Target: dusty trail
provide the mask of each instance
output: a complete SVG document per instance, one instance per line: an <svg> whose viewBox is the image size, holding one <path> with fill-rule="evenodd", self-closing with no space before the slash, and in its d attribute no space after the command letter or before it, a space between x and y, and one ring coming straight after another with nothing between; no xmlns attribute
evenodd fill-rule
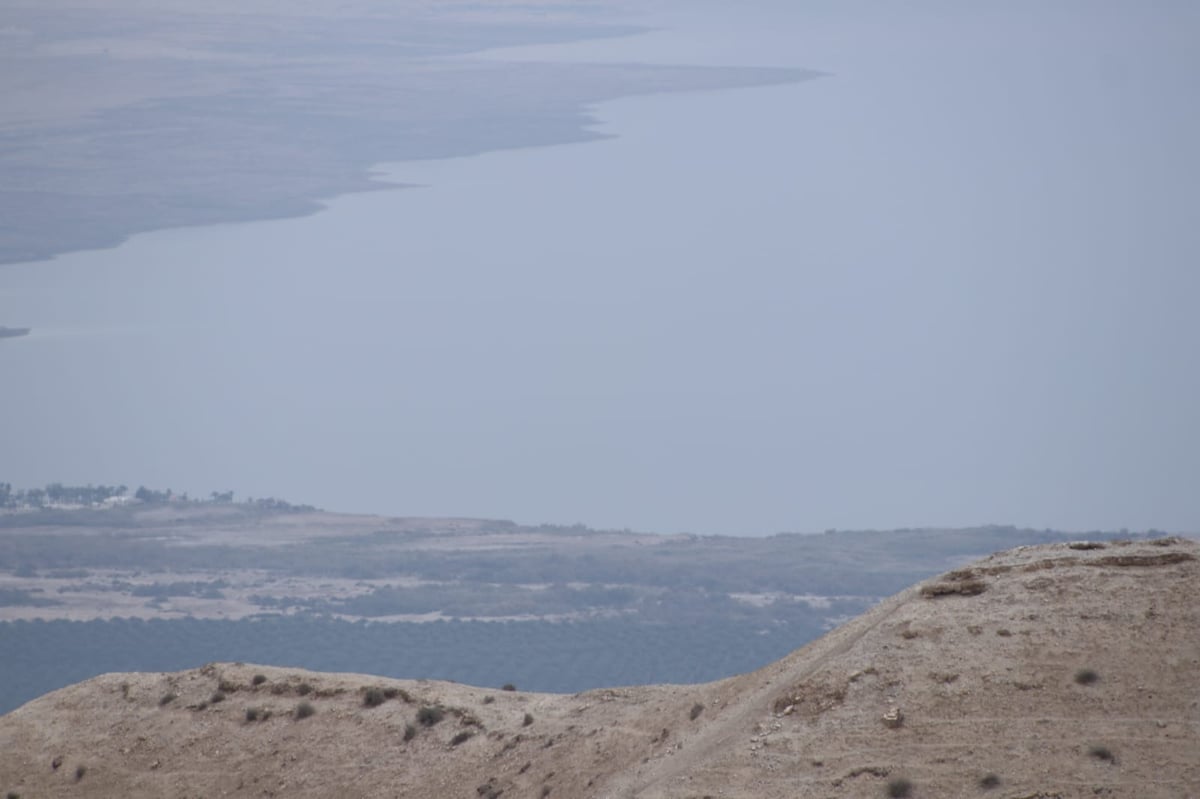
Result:
<svg viewBox="0 0 1200 799"><path fill-rule="evenodd" d="M746 732L765 714L769 714L771 703L780 690L781 685L794 683L815 675L833 660L846 654L863 638L889 619L912 599L916 592L909 590L882 602L864 616L806 647L807 656L799 667L791 665L789 658L734 681L754 679L763 681L761 685L738 700L737 706L716 716L720 723L706 726L702 732L683 739L680 749L668 758L662 758L642 768L617 777L600 796L604 799L632 799L657 786L665 786L682 775L691 772L712 761L722 752L728 752L751 733Z"/></svg>

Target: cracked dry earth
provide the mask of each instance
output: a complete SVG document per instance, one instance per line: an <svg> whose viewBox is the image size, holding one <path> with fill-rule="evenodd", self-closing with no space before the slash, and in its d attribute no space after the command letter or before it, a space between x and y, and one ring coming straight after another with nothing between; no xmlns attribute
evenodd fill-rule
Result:
<svg viewBox="0 0 1200 799"><path fill-rule="evenodd" d="M180 674L108 674L45 696L0 718L0 791L23 797L318 797L698 799L794 799L798 797L1001 797L1005 799L1088 797L1200 798L1200 546L1183 538L1123 544L1082 543L1022 548L995 555L908 589L840 628L757 672L705 685L616 688L565 696L238 664L214 664Z"/></svg>

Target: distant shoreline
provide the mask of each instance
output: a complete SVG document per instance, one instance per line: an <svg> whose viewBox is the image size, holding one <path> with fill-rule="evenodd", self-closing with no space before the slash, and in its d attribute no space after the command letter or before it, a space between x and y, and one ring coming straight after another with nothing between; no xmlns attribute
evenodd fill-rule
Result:
<svg viewBox="0 0 1200 799"><path fill-rule="evenodd" d="M297 218L320 212L329 199L348 194L400 187L371 174L378 164L469 156L493 151L591 141L608 137L593 130L588 108L598 103L641 94L748 87L798 82L821 74L802 69L474 61L469 54L489 49L627 35L641 28L587 23L553 24L517 13L500 23L465 22L451 18L352 18L331 37L320 20L284 14L295 41L277 42L274 26L247 30L244 17L213 14L209 27L184 35L161 28L161 18L126 8L119 13L129 32L110 46L129 50L87 51L94 15L65 11L60 27L43 33L61 47L56 51L40 42L0 53L0 70L37 76L53 97L44 102L33 86L0 113L0 129L10 144L0 156L0 214L8 223L0 239L0 265L41 262L69 252L117 247L136 234L173 228ZM421 45L382 43L411 41L414 26L423 27ZM233 62L220 50L235 41L241 54ZM175 47L149 59L132 54L165 48L164 41ZM163 77L146 81L147 65L163 70ZM25 26L36 30L39 20L34 14Z"/></svg>

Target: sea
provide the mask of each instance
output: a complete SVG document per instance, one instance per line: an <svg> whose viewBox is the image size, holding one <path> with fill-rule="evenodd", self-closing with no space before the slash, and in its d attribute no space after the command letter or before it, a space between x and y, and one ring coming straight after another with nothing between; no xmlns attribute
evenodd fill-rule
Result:
<svg viewBox="0 0 1200 799"><path fill-rule="evenodd" d="M374 173L397 189L329 198L311 217L147 232L115 247L0 268L0 323L33 327L30 337L0 341L0 478L27 487L53 481L140 484L202 497L225 490L342 510L405 515L470 516L673 532L745 534L996 522L1075 529L1185 526L1196 521L1187 476L1200 472L1196 363L1200 185L1195 14L1187 4L792 2L656 4L641 36L476 53L472 58L804 67L825 76L784 86L630 97L588 108L601 141L378 165Z"/></svg>

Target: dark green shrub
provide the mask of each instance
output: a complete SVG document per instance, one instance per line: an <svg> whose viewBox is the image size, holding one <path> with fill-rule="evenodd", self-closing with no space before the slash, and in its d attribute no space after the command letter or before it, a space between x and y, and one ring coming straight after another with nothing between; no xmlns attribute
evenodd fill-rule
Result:
<svg viewBox="0 0 1200 799"><path fill-rule="evenodd" d="M418 710L417 717L417 721L424 726L431 727L440 722L444 717L444 710L439 706L423 706Z"/></svg>
<svg viewBox="0 0 1200 799"><path fill-rule="evenodd" d="M223 679L218 682L218 690L223 693L234 693L239 690L240 686L231 680Z"/></svg>
<svg viewBox="0 0 1200 799"><path fill-rule="evenodd" d="M484 704L492 704L495 700L494 696L488 695L483 697L482 702Z"/></svg>
<svg viewBox="0 0 1200 799"><path fill-rule="evenodd" d="M302 696L306 696L313 691L313 687L307 682L301 682L297 688L297 693Z"/></svg>
<svg viewBox="0 0 1200 799"><path fill-rule="evenodd" d="M530 726L534 721L534 717L529 713L525 713L522 726Z"/></svg>
<svg viewBox="0 0 1200 799"><path fill-rule="evenodd" d="M363 699L364 706L371 708L381 705L387 700L383 690L377 687L371 687L364 692Z"/></svg>
<svg viewBox="0 0 1200 799"><path fill-rule="evenodd" d="M5 799L20 799L20 794L13 792L8 792Z"/></svg>
<svg viewBox="0 0 1200 799"><path fill-rule="evenodd" d="M980 788L988 790L999 786L1001 782L1000 778L995 773L990 773L980 778L978 782Z"/></svg>
<svg viewBox="0 0 1200 799"><path fill-rule="evenodd" d="M897 778L890 781L887 786L887 795L893 799L902 799L911 795L913 784L908 780L904 778Z"/></svg>
<svg viewBox="0 0 1200 799"><path fill-rule="evenodd" d="M1112 751L1104 746L1097 745L1089 748L1089 754L1091 757L1111 763L1115 763L1116 759Z"/></svg>
<svg viewBox="0 0 1200 799"><path fill-rule="evenodd" d="M450 740L450 746L457 746L470 739L474 734L470 731L461 731Z"/></svg>
<svg viewBox="0 0 1200 799"><path fill-rule="evenodd" d="M700 716L703 711L704 707L701 703L695 703L692 707L689 713L689 718L694 721Z"/></svg>
<svg viewBox="0 0 1200 799"><path fill-rule="evenodd" d="M88 769L83 765L78 765L75 771L75 780L78 781L82 780L86 773Z"/></svg>
<svg viewBox="0 0 1200 799"><path fill-rule="evenodd" d="M401 691L395 687L388 687L383 689L383 694L386 699L393 699L400 695Z"/></svg>
<svg viewBox="0 0 1200 799"><path fill-rule="evenodd" d="M225 700L226 696L224 692L220 690L218 690L211 695L210 700L210 704L216 704L221 702Z"/></svg>
<svg viewBox="0 0 1200 799"><path fill-rule="evenodd" d="M1094 670L1085 668L1077 671L1074 676L1074 680L1077 684L1084 685L1091 685L1099 681L1099 674Z"/></svg>
<svg viewBox="0 0 1200 799"><path fill-rule="evenodd" d="M253 722L257 721L259 716L259 712L257 708L251 707L246 709L245 714L245 718L247 722Z"/></svg>
<svg viewBox="0 0 1200 799"><path fill-rule="evenodd" d="M511 683L507 683L502 686L502 690L512 692L517 690L515 685Z"/></svg>
<svg viewBox="0 0 1200 799"><path fill-rule="evenodd" d="M172 692L168 692L161 697L159 701L159 706L164 706L172 702L177 698L177 694Z"/></svg>
<svg viewBox="0 0 1200 799"><path fill-rule="evenodd" d="M403 740L407 742L413 739L417 732L417 728L411 724L406 724L403 735Z"/></svg>
<svg viewBox="0 0 1200 799"><path fill-rule="evenodd" d="M267 681L266 675L262 674L255 674L252 679L252 685L257 686L261 685Z"/></svg>
<svg viewBox="0 0 1200 799"><path fill-rule="evenodd" d="M312 704L306 701L302 701L295 707L294 716L297 720L307 718L315 714L316 710Z"/></svg>

